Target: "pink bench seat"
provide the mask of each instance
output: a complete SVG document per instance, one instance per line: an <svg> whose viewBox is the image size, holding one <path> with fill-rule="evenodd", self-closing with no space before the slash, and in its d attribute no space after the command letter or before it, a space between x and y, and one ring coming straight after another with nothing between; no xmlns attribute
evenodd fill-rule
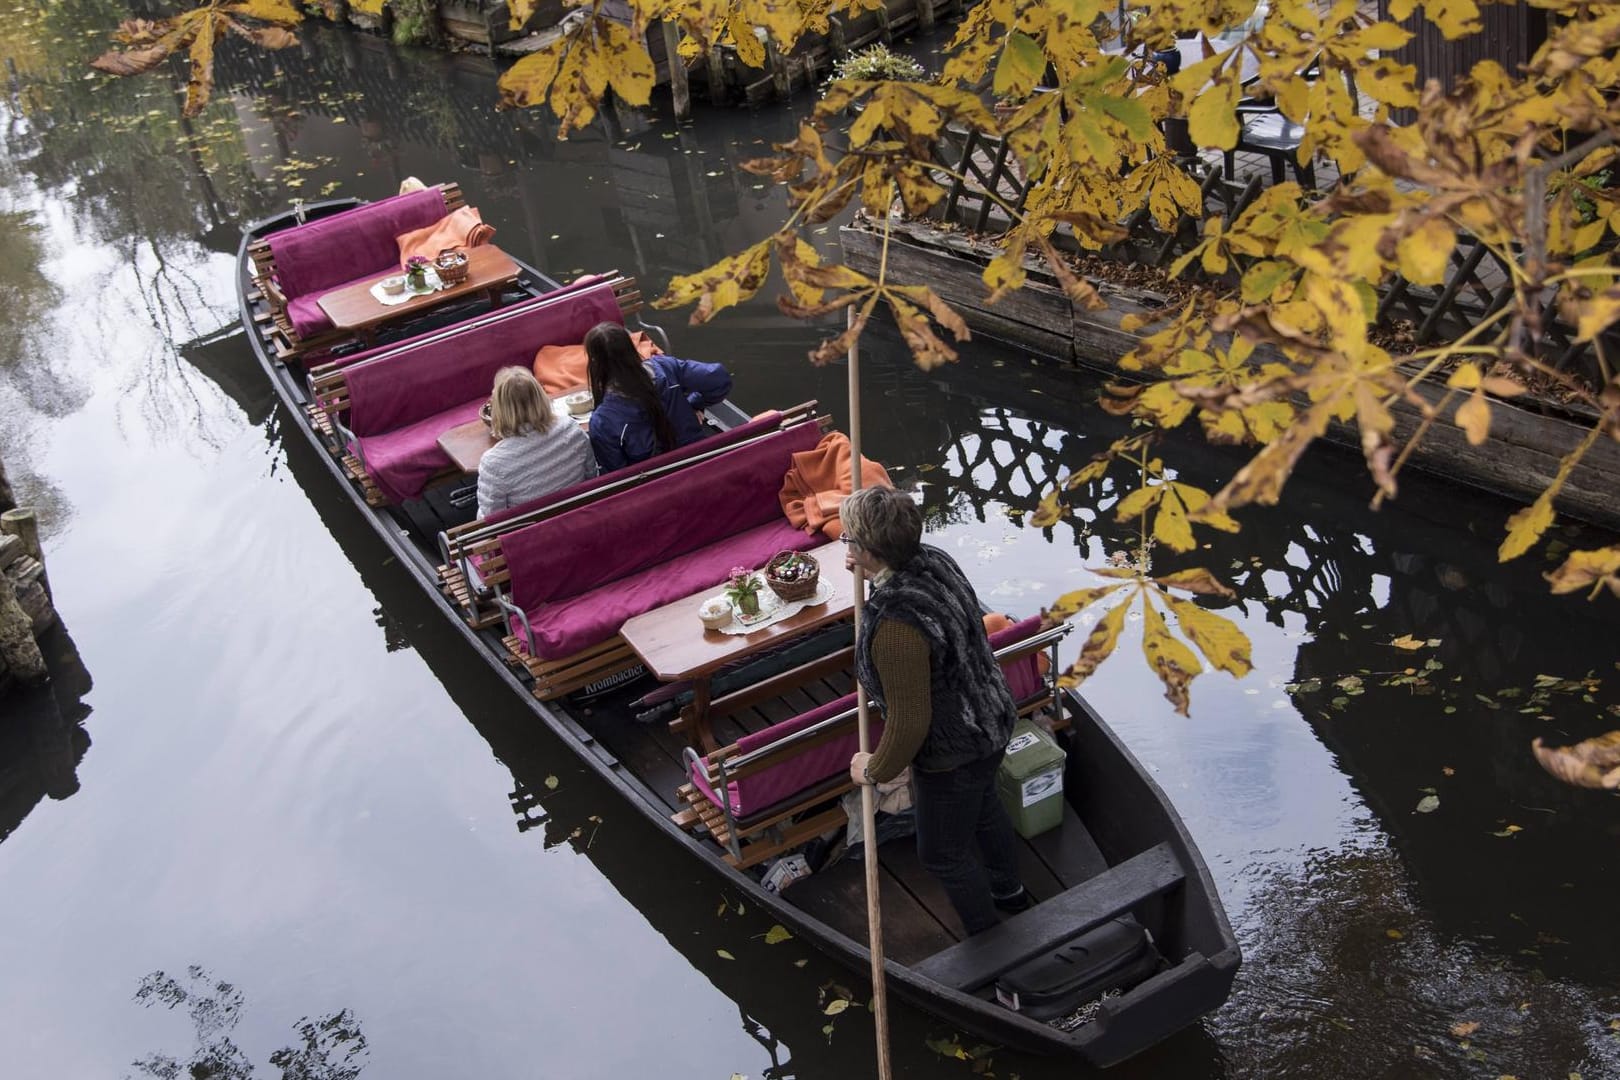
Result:
<svg viewBox="0 0 1620 1080"><path fill-rule="evenodd" d="M350 446L351 453L356 451L381 491L394 503L419 495L430 479L453 464L438 443L440 436L451 429L478 419L482 405L488 398L484 395L400 428L377 435L357 438Z"/></svg>
<svg viewBox="0 0 1620 1080"><path fill-rule="evenodd" d="M329 293L366 280L388 268L382 267L368 272L358 277L332 285L319 291L290 298L287 307L287 314L297 334L302 338L311 337L333 329L333 325L319 304L321 298Z"/></svg>
<svg viewBox="0 0 1620 1080"><path fill-rule="evenodd" d="M809 449L821 440L818 424L799 424L718 456L513 530L499 538L507 570L510 603L526 614L534 634L534 655L553 661L612 638L626 619L719 583L733 566L759 566L779 549L801 550L824 542L824 537L796 530L783 516L777 494L793 454Z"/></svg>
<svg viewBox="0 0 1620 1080"><path fill-rule="evenodd" d="M450 331L425 337L421 342L376 353L371 359L343 368L348 396L347 426L359 446L365 467L381 492L395 503L420 496L428 480L451 463L436 443L439 436L452 427L476 419L479 408L488 399L496 371L507 366L527 366L542 345L578 342L595 323L622 319L612 284L606 282L573 292L560 302L532 302L518 310L498 311Z"/></svg>
<svg viewBox="0 0 1620 1080"><path fill-rule="evenodd" d="M538 657L558 659L612 638L628 619L709 588L719 588L733 566L761 566L773 555L784 550L806 550L826 542L824 536L801 532L784 519L761 525L570 598L543 605L529 614ZM522 632L514 619L513 634Z"/></svg>
<svg viewBox="0 0 1620 1080"><path fill-rule="evenodd" d="M814 744L726 784L724 801L709 779L707 767L701 761L688 763L691 782L717 807L724 807L739 828L768 816L848 771L851 757L859 747L854 717L847 721L847 732ZM767 748L803 730L856 707L856 695L852 693L741 738L726 758L733 762L754 751ZM1030 699L1043 689L1039 654L1031 653L1001 662L1015 701ZM1032 636L1040 629L1040 618L1036 615L990 635L991 648L1000 650ZM872 743L875 747L883 732L882 714L874 709L872 717Z"/></svg>

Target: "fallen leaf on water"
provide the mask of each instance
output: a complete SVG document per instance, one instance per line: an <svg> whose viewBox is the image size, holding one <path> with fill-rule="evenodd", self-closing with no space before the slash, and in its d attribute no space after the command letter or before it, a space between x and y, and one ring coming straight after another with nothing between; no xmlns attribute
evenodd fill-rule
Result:
<svg viewBox="0 0 1620 1080"><path fill-rule="evenodd" d="M771 945L777 944L792 939L793 935L784 927L779 924L770 927L764 936L765 943Z"/></svg>
<svg viewBox="0 0 1620 1080"><path fill-rule="evenodd" d="M1446 765L1442 770L1443 775L1450 777L1455 775L1455 769Z"/></svg>
<svg viewBox="0 0 1620 1080"><path fill-rule="evenodd" d="M1459 1039L1466 1038L1479 1029L1481 1023L1472 1021L1464 1021L1452 1025L1450 1029L1450 1034Z"/></svg>
<svg viewBox="0 0 1620 1080"><path fill-rule="evenodd" d="M1511 824L1503 830L1492 833L1494 836L1503 838L1510 837L1524 830L1519 826Z"/></svg>
<svg viewBox="0 0 1620 1080"><path fill-rule="evenodd" d="M1611 790L1620 789L1620 731L1614 731L1566 747L1552 748L1545 746L1539 737L1532 741L1533 753L1543 768L1554 777L1574 786Z"/></svg>
<svg viewBox="0 0 1620 1080"><path fill-rule="evenodd" d="M847 1010L850 1004L849 999L837 998L827 1004L824 1010L825 1015L831 1016L835 1016Z"/></svg>
<svg viewBox="0 0 1620 1080"><path fill-rule="evenodd" d="M1392 940L1402 940L1405 936L1403 932L1394 928L1389 928L1385 930L1386 937Z"/></svg>
<svg viewBox="0 0 1620 1080"><path fill-rule="evenodd" d="M735 959L734 955L727 950L723 949L717 949L716 954L719 958L730 961Z"/></svg>
<svg viewBox="0 0 1620 1080"><path fill-rule="evenodd" d="M559 785L559 780L557 776L553 775L548 775L544 781L545 787L549 790L556 790Z"/></svg>
<svg viewBox="0 0 1620 1080"><path fill-rule="evenodd" d="M793 962L796 968L802 968L806 966L809 960L802 958Z"/></svg>
<svg viewBox="0 0 1620 1080"><path fill-rule="evenodd" d="M1414 638L1409 635L1404 635L1391 641L1389 645L1405 650L1415 650L1424 647L1424 641Z"/></svg>
<svg viewBox="0 0 1620 1080"><path fill-rule="evenodd" d="M1439 808L1440 801L1437 795L1428 795L1421 799L1415 808L1417 813L1430 813Z"/></svg>

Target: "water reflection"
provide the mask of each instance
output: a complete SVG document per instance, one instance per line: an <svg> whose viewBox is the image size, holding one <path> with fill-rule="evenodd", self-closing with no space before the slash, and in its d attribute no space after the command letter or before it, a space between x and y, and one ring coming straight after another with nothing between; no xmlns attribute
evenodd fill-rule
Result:
<svg viewBox="0 0 1620 1080"><path fill-rule="evenodd" d="M1620 1040L1608 1026L1620 1007L1611 982L1591 991L1549 978L1534 962L1506 962L1458 941L1431 921L1422 898L1415 895L1401 857L1382 844L1313 854L1299 869L1266 873L1245 937L1245 977L1229 1006L1215 1018L1233 1075L1279 1077L1612 1076L1620 1073Z"/></svg>
<svg viewBox="0 0 1620 1080"><path fill-rule="evenodd" d="M141 1074L159 1080L249 1080L257 1074L253 1062L232 1038L247 1001L241 988L217 977L198 965L187 968L185 983L158 969L142 979L133 998L147 1009L157 1006L169 1011L183 1008L192 1024L195 1046L184 1058L161 1052L153 1052L131 1063ZM303 1017L294 1026L301 1044L279 1048L267 1057L271 1067L280 1071L281 1080L355 1080L364 1069L369 1055L367 1041L355 1016L346 1008L313 1020Z"/></svg>
<svg viewBox="0 0 1620 1080"><path fill-rule="evenodd" d="M47 799L61 801L79 791L78 767L92 743L85 726L92 709L83 701L93 687L91 677L65 628L58 622L38 639L51 681L42 687L9 692L0 711L0 842L10 836L37 805Z"/></svg>
<svg viewBox="0 0 1620 1080"><path fill-rule="evenodd" d="M85 81L80 63L122 13L101 0L78 0L19 17L31 36L8 111L6 205L39 224L41 275L64 292L34 318L47 347L22 350L18 371L44 388L22 411L43 434L62 432L56 471L96 494L131 488L169 531L134 538L137 574L71 544L61 574L111 596L80 596L119 624L98 628L117 687L96 703L102 728L94 765L120 760L56 817L69 841L97 856L65 885L39 815L4 848L7 912L36 923L64 910L107 925L30 948L23 977L47 982L32 1020L69 1028L77 979L103 985L133 937L251 940L243 976L261 986L299 965L365 995L368 1022L427 1052L407 999L432 984L493 1076L527 1072L560 1041L591 1063L575 985L536 968L537 952L594 969L580 982L608 1002L616 1060L656 1073L677 1037L717 1075L865 1075L871 1068L865 1013L850 1009L829 1039L817 995L828 979L856 980L794 942L764 945L769 921L721 896L715 880L568 758L499 676L470 661L463 642L375 539L278 408L232 325L229 252L237 224L304 197L390 194L404 175L459 180L510 250L560 274L618 266L656 290L665 278L755 240L777 221L778 196L730 166L791 132L792 112L708 114L695 128L620 112L560 145L545 114L497 114L489 61L396 50L375 39L311 26L299 51L222 55L215 103L192 126L181 123L171 86ZM1360 467L1324 453L1302 468L1287 508L1247 514L1245 531L1164 566L1209 564L1241 593L1231 608L1256 642L1256 673L1244 682L1202 677L1191 722L1173 718L1133 655L1122 655L1087 689L1165 784L1201 841L1250 955L1235 1007L1117 1071L1120 1076L1322 1075L1317 1059L1356 1073L1359 1053L1396 1075L1460 1069L1442 1019L1479 1000L1506 1033L1521 1000L1587 1017L1619 974L1609 916L1617 802L1556 787L1524 753L1531 734L1578 733L1615 700L1612 619L1604 608L1550 599L1532 564L1496 567L1492 550L1506 508L1411 479L1397 507L1370 515ZM1064 591L1131 533L1113 522L1114 479L1085 492L1077 516L1043 533L1019 524L1046 488L1126 430L1093 407L1093 381L986 343L932 378L914 372L896 340L874 332L866 348L867 450L922 490L931 526L995 603L1024 612ZM842 424L843 371L803 363L820 331L785 322L765 297L709 327L679 331L682 350L733 365L741 403L756 408L821 397ZM927 1045L954 1035L915 1010L899 1009L893 1038L902 1071L970 1075ZM44 740L32 791L68 791L88 743L81 712ZM1551 1063L1602 1070L1586 1019L1537 1027L1532 1045ZM1241 458L1195 443L1175 455L1188 481L1213 487ZM1537 674L1576 678L1590 669L1605 680L1594 692L1534 694ZM96 905L132 871L164 902ZM1068 1066L996 1055L997 1075L1069 1076ZM489 793L511 795L495 841L472 826ZM92 519L109 533L139 516L117 502ZM262 865L306 866L308 874L260 885ZM145 808L127 834L110 826L115 807ZM211 831L224 802L253 811ZM1389 644L1402 635L1441 644L1408 653ZM305 927L295 961L278 930ZM559 858L537 873L528 858L549 845ZM195 899L202 879L233 904ZM144 851L134 872L110 846ZM1439 972L1457 972L1461 996L1450 998ZM1413 1045L1412 1061L1373 1053ZM1428 787L1440 809L1413 812Z"/></svg>

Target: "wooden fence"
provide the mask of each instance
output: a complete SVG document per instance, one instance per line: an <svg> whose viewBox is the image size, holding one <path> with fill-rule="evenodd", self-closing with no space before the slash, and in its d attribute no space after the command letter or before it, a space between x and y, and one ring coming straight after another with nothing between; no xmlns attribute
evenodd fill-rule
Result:
<svg viewBox="0 0 1620 1080"><path fill-rule="evenodd" d="M1381 287L1376 323L1385 330L1402 330L1414 348L1456 339L1512 301L1514 289L1512 271L1501 255L1464 233L1452 253L1447 276L1439 286L1419 286L1398 275ZM936 142L936 162L953 173L947 195L930 216L981 232L999 232L1012 221L1006 207L1021 211L1032 184L1003 140L973 131L949 131ZM1104 259L1156 267L1166 266L1200 242L1205 220L1218 215L1230 222L1265 189L1264 169L1227 179L1221 166L1198 158L1184 159L1203 196L1203 214L1196 219L1186 213L1167 231L1156 224L1145 206L1134 211L1121 222L1127 236L1101 250ZM1605 380L1600 362L1589 343L1574 343L1573 327L1549 318L1541 342L1541 357L1556 368L1601 386ZM1080 251L1069 225L1059 225L1054 238L1060 247ZM1604 335L1605 355L1620 355L1620 338Z"/></svg>

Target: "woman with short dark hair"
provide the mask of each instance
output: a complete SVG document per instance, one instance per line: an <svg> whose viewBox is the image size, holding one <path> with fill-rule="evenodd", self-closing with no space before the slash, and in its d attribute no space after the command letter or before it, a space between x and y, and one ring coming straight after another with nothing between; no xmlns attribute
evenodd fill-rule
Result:
<svg viewBox="0 0 1620 1080"><path fill-rule="evenodd" d="M705 435L696 411L720 403L731 390L731 377L722 365L701 363L657 354L644 361L623 325L604 321L587 332L585 339L588 378L595 405L590 422L590 442L603 471L610 471L691 443Z"/></svg>
<svg viewBox="0 0 1620 1080"><path fill-rule="evenodd" d="M913 499L889 487L871 487L852 494L840 507L847 566L864 570L872 584L856 646L856 670L861 686L885 712L885 728L874 752L855 754L849 771L858 784L890 781L910 764L919 856L924 866L938 878L970 935L997 924L996 909L1019 911L1031 902L1018 877L1014 828L995 791L995 777L1017 715L1016 705L988 640L976 595L957 564L943 550L921 543L922 518Z"/></svg>

